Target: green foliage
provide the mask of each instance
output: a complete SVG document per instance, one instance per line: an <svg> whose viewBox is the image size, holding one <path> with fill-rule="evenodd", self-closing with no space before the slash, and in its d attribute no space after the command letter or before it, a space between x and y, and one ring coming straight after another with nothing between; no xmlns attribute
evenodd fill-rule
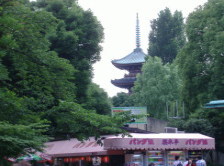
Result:
<svg viewBox="0 0 224 166"><path fill-rule="evenodd" d="M91 85L89 90L87 88L91 80L92 64L100 59L99 54L101 47L99 44L103 38L102 27L90 11L84 11L73 1L69 0L41 1L29 3L27 0L16 1L16 0L0 1L0 43L0 116L0 158L15 156L25 152L30 149L39 151L48 138L45 134L54 138L67 138L67 135L83 140L91 136L99 137L102 134L124 132L118 127L123 126L125 120L130 121L125 117L119 119L106 116L100 115L93 111L87 110L75 102L84 103L90 108L94 109L103 114L107 114L109 108L106 93L101 89L95 85ZM88 102L86 99L87 91L88 90ZM49 124L49 128L45 125L47 121Z"/></svg>
<svg viewBox="0 0 224 166"><path fill-rule="evenodd" d="M95 112L91 111L89 111L83 108L78 104L71 102L61 102L59 105L46 112L46 118L52 121L52 123L51 127L49 131L50 135L54 135L57 139L74 137L79 139L81 140L86 139L90 136L94 136L98 138L103 134L107 134L125 132L120 129L120 127L132 118L132 116L120 116L111 118L110 116L96 114Z"/></svg>
<svg viewBox="0 0 224 166"><path fill-rule="evenodd" d="M191 118L187 120L170 120L170 126L177 127L179 131L180 130L183 130L188 133L199 133L210 136L214 136L214 128L210 122L210 121L204 118L197 119L195 118Z"/></svg>
<svg viewBox="0 0 224 166"><path fill-rule="evenodd" d="M198 8L188 16L186 24L186 33L188 40L188 42L178 55L177 61L183 82L183 86L181 91L181 95L185 103L185 109L192 119L188 125L198 124L196 119L205 119L205 126L202 121L196 126L204 127L201 130L205 131L210 129L210 123L213 127L209 130L213 132L216 141L216 150L224 152L223 142L222 142L224 134L223 123L223 109L219 109L215 110L211 109L203 110L202 106L209 101L224 98L224 93L223 89L224 81L224 58L223 54L224 50L223 45L224 37L223 33L224 29L224 20L223 16L224 4L224 0L209 0L205 5ZM212 133L208 131L206 135ZM197 129L194 125L192 128Z"/></svg>
<svg viewBox="0 0 224 166"><path fill-rule="evenodd" d="M183 18L182 13L177 11L172 15L169 9L167 8L161 11L160 12L158 18L151 21L151 28L152 30L149 35L149 43L148 54L151 56L156 56L161 58L164 64L165 63L172 63L172 62L175 58L178 52L183 46L185 42L184 29Z"/></svg>
<svg viewBox="0 0 224 166"><path fill-rule="evenodd" d="M211 100L224 98L223 88L222 88L224 84L223 80L224 72L223 64L224 60L223 51L224 51L222 46L224 41L223 28L223 17L222 12L224 9L224 2L221 0L211 0L202 7L198 8L195 12L191 13L187 20L186 33L187 31L188 42L184 48L178 56L179 69L181 73L183 80L183 85L182 96L186 104L186 108L189 112L193 112L200 107L205 103Z"/></svg>
<svg viewBox="0 0 224 166"><path fill-rule="evenodd" d="M22 98L18 98L13 92L6 89L0 89L0 108L1 112L0 121L7 121L14 124L18 123L24 115L25 111L26 113L26 108L24 107Z"/></svg>
<svg viewBox="0 0 224 166"><path fill-rule="evenodd" d="M15 93L6 89L0 88L0 114L1 112L0 121L0 161L4 157L14 157L20 154L20 153L24 153L24 150L39 150L43 147L43 143L47 141L47 136L43 135L46 131L48 126L45 125L46 121L41 121L39 117L34 113L27 109L23 98L19 98Z"/></svg>
<svg viewBox="0 0 224 166"><path fill-rule="evenodd" d="M122 93L118 93L117 96L112 97L112 103L114 107L128 107L135 106L133 100L132 102L132 97L127 94L128 93L120 92Z"/></svg>
<svg viewBox="0 0 224 166"><path fill-rule="evenodd" d="M176 66L167 64L165 65L164 66L160 58L156 57L149 57L147 61L145 63L142 68L142 74L137 76L137 80L135 83L133 90L133 96L134 102L136 105L147 106L148 113L154 117L157 118L161 119L165 118L165 116L166 102L173 101L178 99L180 84L181 83L177 73L177 69Z"/></svg>
<svg viewBox="0 0 224 166"><path fill-rule="evenodd" d="M47 142L48 138L49 137L43 136L43 132L45 132L47 126L40 122L40 123L33 124L29 125L13 125L6 122L0 122L0 158L7 157L15 157L19 154L24 153L26 153L37 150L41 151L41 150L43 146L43 142Z"/></svg>
<svg viewBox="0 0 224 166"><path fill-rule="evenodd" d="M58 52L58 56L69 60L70 62L76 70L75 76L76 78L74 82L77 87L76 92L77 101L80 103L84 103L86 101L88 85L91 83L92 71L92 66L96 61L100 60L99 54L102 48L99 44L103 41L103 29L101 25L91 11L85 11L74 2L71 1L59 0L50 1L52 0L37 0L37 2L33 2L33 6L34 10L40 9L44 9L47 11L52 13L60 22L57 27L56 33L49 36L51 44L51 50Z"/></svg>
<svg viewBox="0 0 224 166"><path fill-rule="evenodd" d="M3 79L8 80L1 82L9 89L15 92L20 97L26 96L26 100L29 108L36 111L43 111L52 106L60 99L66 100L67 99L74 100L75 88L71 80L74 80L74 69L67 60L60 58L53 52L48 51L50 44L46 37L46 35L53 32L57 21L52 15L44 11L33 12L28 8L18 3L17 5L11 6L6 6L2 12L2 18L0 19L2 31L2 36L0 39L0 47L3 53L2 62L3 67L8 70L4 72L8 76Z"/></svg>
<svg viewBox="0 0 224 166"><path fill-rule="evenodd" d="M97 113L103 115L111 115L111 105L110 101L106 92L96 84L92 83L91 83L88 88L88 97L84 107L89 110L95 110L96 112Z"/></svg>
<svg viewBox="0 0 224 166"><path fill-rule="evenodd" d="M216 139L216 144L217 144L216 148L219 152L220 151L224 152L224 146L222 142L223 142L224 132L224 109L209 109L200 112L197 112L195 113L197 117L198 114L203 116L204 117L212 124L213 128L214 136Z"/></svg>

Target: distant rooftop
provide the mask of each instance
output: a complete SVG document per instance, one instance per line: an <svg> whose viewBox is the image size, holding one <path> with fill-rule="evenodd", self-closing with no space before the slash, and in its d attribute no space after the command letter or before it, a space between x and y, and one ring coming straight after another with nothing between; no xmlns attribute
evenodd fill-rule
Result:
<svg viewBox="0 0 224 166"><path fill-rule="evenodd" d="M134 49L134 51L126 56L120 59L112 60L112 62L116 67L116 64L120 65L135 64L139 64L139 63L141 64L145 62L145 59L146 55L142 50L140 47L141 47L140 42L140 31L138 15L137 13L136 26L136 49Z"/></svg>
<svg viewBox="0 0 224 166"><path fill-rule="evenodd" d="M129 87L130 89L130 85L132 87L133 86L135 81L136 81L136 78L134 77L126 77L124 78L112 80L111 81L112 84L121 88L128 88Z"/></svg>
<svg viewBox="0 0 224 166"><path fill-rule="evenodd" d="M205 104L204 108L224 108L224 100L213 100L215 101L210 101L210 102Z"/></svg>
<svg viewBox="0 0 224 166"><path fill-rule="evenodd" d="M129 64L140 63L144 63L145 61L146 54L143 52L141 48L135 48L133 52L123 58L115 60L112 60L112 63L115 64Z"/></svg>

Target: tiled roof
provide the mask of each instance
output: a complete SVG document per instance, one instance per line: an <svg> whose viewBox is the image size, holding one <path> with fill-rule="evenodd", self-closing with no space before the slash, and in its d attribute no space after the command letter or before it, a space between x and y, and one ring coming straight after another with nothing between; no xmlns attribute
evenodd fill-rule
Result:
<svg viewBox="0 0 224 166"><path fill-rule="evenodd" d="M124 78L112 80L110 81L114 84L117 85L124 84L122 85L127 84L132 84L136 81L136 77L126 77Z"/></svg>
<svg viewBox="0 0 224 166"><path fill-rule="evenodd" d="M115 64L127 64L140 63L144 63L145 61L146 54L143 52L141 48L135 48L133 52L123 58L115 60L112 60L112 63Z"/></svg>

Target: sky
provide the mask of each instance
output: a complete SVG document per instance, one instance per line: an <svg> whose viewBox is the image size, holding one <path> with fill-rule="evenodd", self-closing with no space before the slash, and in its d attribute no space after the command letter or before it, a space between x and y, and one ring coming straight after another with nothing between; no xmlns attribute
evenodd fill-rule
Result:
<svg viewBox="0 0 224 166"><path fill-rule="evenodd" d="M112 65L111 61L115 59L119 59L124 57L131 53L136 47L136 15L138 12L140 30L141 38L141 47L143 50L143 52L147 54L148 44L148 37L151 29L150 25L150 21L157 19L160 11L165 9L166 7L170 9L173 14L175 10L181 11L183 13L183 17L186 19L190 13L194 11L199 5L202 5L208 1L206 0L141 0L78 0L78 4L85 10L90 9L100 22L104 28L104 41L100 44L103 48L100 54L101 60L94 65L94 75L93 82L97 84L106 91L109 97L116 96L117 93L123 92L127 92L127 90L116 87L112 84L111 85L111 80L115 79L119 79L123 77L126 71L118 69Z"/></svg>

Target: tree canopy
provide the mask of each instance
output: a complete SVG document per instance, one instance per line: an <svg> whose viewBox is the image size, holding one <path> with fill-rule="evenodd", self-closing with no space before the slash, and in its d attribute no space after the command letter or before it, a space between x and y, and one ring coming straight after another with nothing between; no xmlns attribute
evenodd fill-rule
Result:
<svg viewBox="0 0 224 166"><path fill-rule="evenodd" d="M149 35L149 43L148 54L151 56L156 56L161 58L163 63L172 63L175 58L178 52L183 46L185 43L184 28L183 17L181 12L177 11L174 12L174 14L171 13L169 8L165 8L164 10L160 11L160 12L157 19L153 19L151 22L151 29L152 29Z"/></svg>
<svg viewBox="0 0 224 166"><path fill-rule="evenodd" d="M183 86L182 95L184 100L186 104L186 108L191 112L193 112L204 104L211 100L220 99L224 98L223 88L224 72L224 55L223 57L224 48L223 47L224 35L223 19L222 12L224 8L224 2L221 0L211 0L202 7L199 7L195 12L191 13L187 20L186 32L188 40L188 42L182 50L178 57L179 69L182 75L183 81Z"/></svg>
<svg viewBox="0 0 224 166"><path fill-rule="evenodd" d="M56 28L56 33L49 35L49 39L51 43L50 50L57 52L58 56L65 59L69 60L70 64L76 69L75 78L74 82L77 87L76 92L77 102L84 103L86 99L88 86L91 82L92 72L92 65L100 59L100 52L103 48L99 45L103 40L103 27L97 19L90 10L85 11L75 3L71 1L61 0L38 0L32 3L33 10L37 11L41 9L50 12L53 16L57 18L59 23Z"/></svg>
<svg viewBox="0 0 224 166"><path fill-rule="evenodd" d="M15 157L22 153L26 153L28 149L36 150L40 150L48 139L65 139L69 137L75 137L79 139L86 139L91 136L98 137L102 134L125 132L119 128L126 122L130 120L131 116L112 117L107 115L109 111L110 104L107 94L96 85L91 84L92 70L92 65L100 59L101 42L103 38L103 28L91 11L84 11L75 1L67 0L39 0L35 2L30 2L26 0L8 0L6 1L0 1L0 101L0 111L1 115L0 120L0 161L4 157Z"/></svg>
<svg viewBox="0 0 224 166"><path fill-rule="evenodd" d="M87 109L91 110L95 110L98 114L105 115L111 115L111 101L108 96L106 92L96 84L95 83L91 83L88 88L87 93L87 101L85 103L84 107Z"/></svg>
<svg viewBox="0 0 224 166"><path fill-rule="evenodd" d="M213 134L216 139L216 149L220 151L224 151L223 142L222 144L223 138L223 109L207 109L203 108L204 104L212 100L219 100L224 98L223 88L224 82L224 58L223 54L224 50L223 46L224 36L224 19L223 15L224 5L224 1L220 0L209 0L205 5L200 6L188 16L186 24L186 35L188 41L177 57L177 61L178 67L182 81L181 96L184 101L186 113L189 113L189 119L186 123L186 127L189 131L191 126L192 130L204 133L211 134L208 130L212 130ZM203 125L204 122L207 125Z"/></svg>
<svg viewBox="0 0 224 166"><path fill-rule="evenodd" d="M133 94L134 102L136 105L147 106L148 112L150 115L156 118L165 118L166 112L166 103L170 101L174 101L178 99L179 95L178 90L179 90L180 82L177 71L177 67L173 65L168 65L170 64L163 65L162 60L158 57L149 57L145 63L142 68L142 73L137 76L137 80L135 83L133 90Z"/></svg>
<svg viewBox="0 0 224 166"><path fill-rule="evenodd" d="M127 94L123 92L119 93L115 96L113 97L112 98L112 103L114 107L130 107L134 106L134 102L132 101L132 97Z"/></svg>

